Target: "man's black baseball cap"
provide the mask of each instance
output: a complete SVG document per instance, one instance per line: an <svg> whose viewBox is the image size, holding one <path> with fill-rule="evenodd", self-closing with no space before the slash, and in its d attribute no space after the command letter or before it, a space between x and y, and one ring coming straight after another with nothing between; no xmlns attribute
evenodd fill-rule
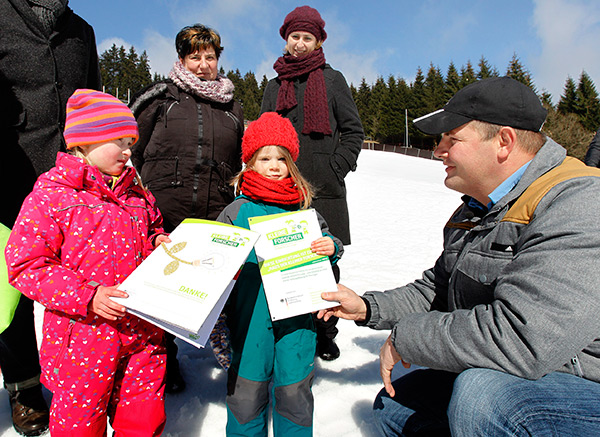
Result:
<svg viewBox="0 0 600 437"><path fill-rule="evenodd" d="M547 115L547 111L542 105L540 100L530 87L514 79L507 77L494 77L480 80L460 89L447 103L443 108L421 117L413 121L416 127L426 134L435 135L450 131L472 120L477 120L494 124L532 131L539 132L543 125Z"/></svg>

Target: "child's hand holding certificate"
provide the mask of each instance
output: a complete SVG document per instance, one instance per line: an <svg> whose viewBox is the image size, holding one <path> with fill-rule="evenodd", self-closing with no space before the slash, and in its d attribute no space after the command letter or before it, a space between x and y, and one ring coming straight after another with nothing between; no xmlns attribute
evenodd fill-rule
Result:
<svg viewBox="0 0 600 437"><path fill-rule="evenodd" d="M315 254L311 249L311 242L323 236L314 208L295 212L249 218L250 229L261 234L255 246L259 267L272 320L283 319L331 307L332 303L321 299L321 293L327 291L336 291L337 287L333 274L329 257Z"/></svg>
<svg viewBox="0 0 600 437"><path fill-rule="evenodd" d="M128 298L118 300L132 312L142 318L151 322L196 346L204 345L234 285L236 276L243 265L259 234L246 229L211 221L192 219L186 219L170 235L171 243L163 243L118 287L129 294Z"/></svg>

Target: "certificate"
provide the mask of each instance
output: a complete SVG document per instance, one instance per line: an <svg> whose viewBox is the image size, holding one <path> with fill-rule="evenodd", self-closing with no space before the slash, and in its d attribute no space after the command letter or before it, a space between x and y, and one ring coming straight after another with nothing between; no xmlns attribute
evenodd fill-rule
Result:
<svg viewBox="0 0 600 437"><path fill-rule="evenodd" d="M125 280L118 288L128 293L129 298L112 298L127 307L130 312L172 333L182 339L198 347L204 346L225 303L232 289L238 274L259 235L252 231L234 226L217 222L197 219L185 219L169 236L172 243L163 243L152 252Z"/></svg>
<svg viewBox="0 0 600 437"><path fill-rule="evenodd" d="M318 255L312 252L310 248L311 242L323 236L315 210L310 209L293 212L249 218L250 229L262 234L256 243L255 248L266 297L272 320L283 319L332 307L332 303L321 299L321 292L336 291L337 287L328 256Z"/></svg>

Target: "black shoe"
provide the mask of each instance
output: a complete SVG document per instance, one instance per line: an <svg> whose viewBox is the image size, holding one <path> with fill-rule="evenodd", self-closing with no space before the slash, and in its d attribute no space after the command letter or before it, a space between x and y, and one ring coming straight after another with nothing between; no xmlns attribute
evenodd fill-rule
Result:
<svg viewBox="0 0 600 437"><path fill-rule="evenodd" d="M174 394L182 392L186 387L185 381L182 376L178 365L176 366L167 367L165 389L165 393Z"/></svg>
<svg viewBox="0 0 600 437"><path fill-rule="evenodd" d="M13 426L18 433L25 436L38 436L45 432L49 426L49 411L41 390L41 385L27 389L9 392L10 403L12 415Z"/></svg>
<svg viewBox="0 0 600 437"><path fill-rule="evenodd" d="M324 337L317 340L317 353L320 358L327 361L332 361L336 359L340 356L340 350L332 338Z"/></svg>

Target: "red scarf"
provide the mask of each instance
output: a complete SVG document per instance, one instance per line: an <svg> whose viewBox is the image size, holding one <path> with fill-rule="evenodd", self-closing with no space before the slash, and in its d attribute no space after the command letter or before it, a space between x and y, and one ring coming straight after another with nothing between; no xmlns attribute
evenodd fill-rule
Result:
<svg viewBox="0 0 600 437"><path fill-rule="evenodd" d="M291 205L298 204L302 201L303 197L300 191L290 176L282 180L274 180L266 178L252 170L244 172L240 188L243 195L247 196L253 199L269 203Z"/></svg>
<svg viewBox="0 0 600 437"><path fill-rule="evenodd" d="M302 133L309 134L313 132L328 135L332 134L329 118L329 113L327 99L327 92L323 72L323 67L326 63L322 47L305 56L297 57L288 54L278 58L273 67L281 81L281 85L277 96L276 111L280 112L288 110L297 105L297 101L294 88L293 79L308 73L307 85L304 95L304 121Z"/></svg>

